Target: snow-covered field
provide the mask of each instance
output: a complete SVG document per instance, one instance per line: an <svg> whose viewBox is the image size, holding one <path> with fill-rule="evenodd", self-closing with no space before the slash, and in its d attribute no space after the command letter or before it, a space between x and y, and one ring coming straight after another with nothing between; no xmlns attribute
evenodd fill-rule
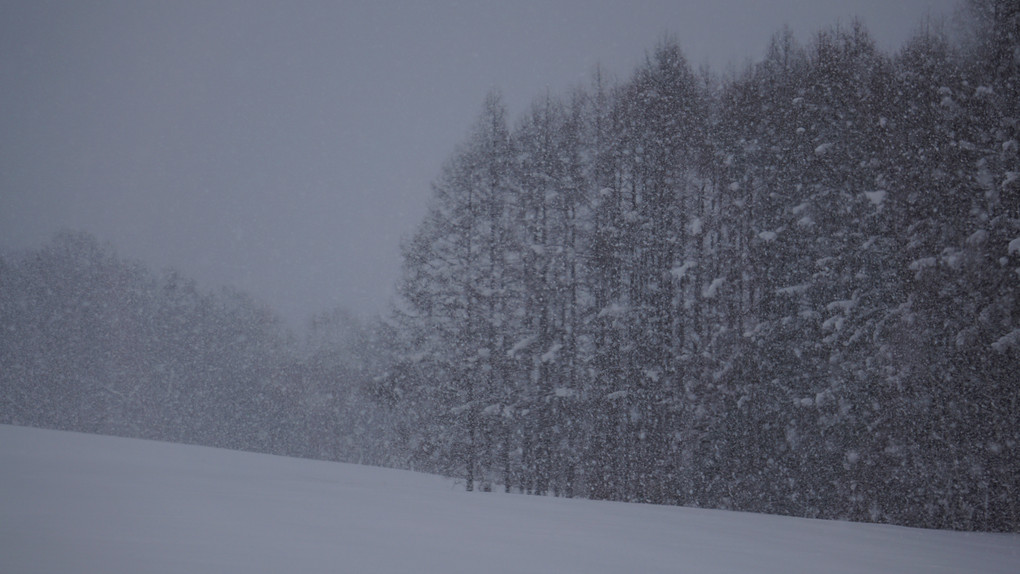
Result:
<svg viewBox="0 0 1020 574"><path fill-rule="evenodd" d="M0 573L275 573L290 572L371 573L655 573L847 573L1020 572L1020 535L956 533L684 508L466 492L449 479L407 472L188 446L0 425Z"/></svg>

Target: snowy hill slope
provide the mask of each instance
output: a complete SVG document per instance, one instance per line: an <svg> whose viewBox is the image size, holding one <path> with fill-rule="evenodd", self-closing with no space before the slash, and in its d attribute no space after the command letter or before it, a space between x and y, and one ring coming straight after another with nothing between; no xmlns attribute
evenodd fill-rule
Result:
<svg viewBox="0 0 1020 574"><path fill-rule="evenodd" d="M0 425L0 573L150 573L409 572L428 573L529 572L641 573L954 572L1020 572L1020 536L945 532L671 507L462 492L451 480L415 473L188 446Z"/></svg>

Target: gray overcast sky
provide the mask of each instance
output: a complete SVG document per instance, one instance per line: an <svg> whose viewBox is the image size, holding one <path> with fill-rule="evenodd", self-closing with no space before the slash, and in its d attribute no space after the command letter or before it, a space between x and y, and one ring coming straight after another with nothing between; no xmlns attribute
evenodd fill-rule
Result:
<svg viewBox="0 0 1020 574"><path fill-rule="evenodd" d="M926 14L950 16L956 0L509 1L468 0L420 1L80 1L7 0L0 4L0 248L38 247L61 228L85 230L156 269L175 267L208 288L227 283L245 290L280 311L294 326L311 314L341 305L360 313L383 312L399 270L399 240L410 234L423 214L430 183L480 111L485 92L498 86L514 118L548 89L556 95L588 81L597 63L622 80L666 31L675 34L694 66L707 63L716 71L760 57L771 35L786 22L804 43L820 28L860 16L885 51L899 47Z"/></svg>

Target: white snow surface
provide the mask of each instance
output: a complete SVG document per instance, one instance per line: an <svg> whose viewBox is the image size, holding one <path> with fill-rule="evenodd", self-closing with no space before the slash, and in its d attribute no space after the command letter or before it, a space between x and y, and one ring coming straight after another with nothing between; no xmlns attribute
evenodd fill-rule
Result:
<svg viewBox="0 0 1020 574"><path fill-rule="evenodd" d="M190 446L0 425L0 572L8 574L49 573L277 573L284 572L405 573L589 573L849 573L1020 572L1020 535L961 533L686 508L487 493L467 493L453 480L409 472Z"/></svg>

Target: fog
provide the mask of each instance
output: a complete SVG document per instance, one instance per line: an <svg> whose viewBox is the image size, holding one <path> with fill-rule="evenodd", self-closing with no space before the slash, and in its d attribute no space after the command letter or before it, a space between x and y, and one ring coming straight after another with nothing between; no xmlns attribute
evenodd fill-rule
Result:
<svg viewBox="0 0 1020 574"><path fill-rule="evenodd" d="M488 90L499 88L513 117L535 98L587 83L597 65L611 75L625 76L664 33L674 34L691 62L725 73L762 54L771 34L786 23L804 41L822 27L860 17L883 50L895 50L926 16L951 16L954 0L846 1L842 0L602 2L361 2L5 2L0 15L0 249L37 247L62 228L85 230L110 243L122 254L157 268L173 267L209 286L231 285L252 293L296 324L313 313L341 305L362 314L384 311L400 266L400 244L423 216L430 183L476 117Z"/></svg>

